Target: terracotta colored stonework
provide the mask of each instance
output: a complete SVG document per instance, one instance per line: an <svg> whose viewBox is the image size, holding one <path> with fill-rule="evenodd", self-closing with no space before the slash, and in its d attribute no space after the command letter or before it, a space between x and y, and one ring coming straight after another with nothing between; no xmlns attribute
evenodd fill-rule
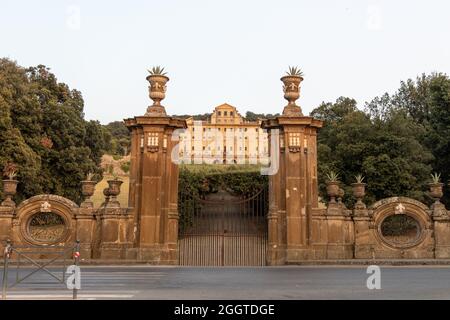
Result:
<svg viewBox="0 0 450 320"><path fill-rule="evenodd" d="M342 201L343 191L338 182L329 184L330 201L327 208L319 208L318 200L317 155L317 134L323 123L319 120L303 115L300 107L295 102L300 96L300 86L303 79L299 76L287 76L282 78L284 95L288 102L281 116L263 121L261 127L268 130L270 145L271 165L277 168L269 178L268 249L266 256L268 265L296 264L306 260L365 259L450 259L450 214L439 200L442 195L442 184L430 184L430 193L435 201L430 207L412 199L401 197L382 199L368 208L364 202L365 183L352 184L354 197L358 200L353 208L346 208ZM178 129L186 129L186 122L168 115L161 103L165 96L168 77L160 75L151 75L146 79L150 82L149 95L154 101L143 116L126 119L125 123L131 133L131 154L129 207L122 207L117 200L121 182L116 180L108 181L109 187L104 190L105 202L98 208L94 208L90 199L95 187L92 181L84 181L79 184L85 199L80 206L65 198L54 195L39 195L26 200L17 205L14 201L15 187L21 181L3 180L5 198L0 207L0 250L8 239L15 245L70 244L78 239L81 243L81 259L120 260L143 261L155 264L173 265L178 263L178 166L172 157L178 155L177 144Z"/></svg>

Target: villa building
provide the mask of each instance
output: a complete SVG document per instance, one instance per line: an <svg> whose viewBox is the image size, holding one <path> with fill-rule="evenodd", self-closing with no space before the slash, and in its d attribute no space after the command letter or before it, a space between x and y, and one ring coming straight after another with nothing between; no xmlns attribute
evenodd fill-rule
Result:
<svg viewBox="0 0 450 320"><path fill-rule="evenodd" d="M262 118L255 121L246 121L233 106L225 103L216 107L215 108L210 118L205 121L195 120L191 117L186 119L187 127L186 131L180 135L179 150L180 159L183 163L230 164L267 164L269 153L267 132L260 128Z"/></svg>

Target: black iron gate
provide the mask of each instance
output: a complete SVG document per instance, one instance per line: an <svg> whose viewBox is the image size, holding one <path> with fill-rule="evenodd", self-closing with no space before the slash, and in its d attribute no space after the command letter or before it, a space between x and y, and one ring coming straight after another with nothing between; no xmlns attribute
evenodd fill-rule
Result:
<svg viewBox="0 0 450 320"><path fill-rule="evenodd" d="M200 199L196 198L180 199L180 203L179 254L179 265L200 266L264 266L266 262L267 240L267 222L266 218L268 209L268 189L264 188L252 196L245 198L235 198L224 192L220 192L216 195L216 199Z"/></svg>

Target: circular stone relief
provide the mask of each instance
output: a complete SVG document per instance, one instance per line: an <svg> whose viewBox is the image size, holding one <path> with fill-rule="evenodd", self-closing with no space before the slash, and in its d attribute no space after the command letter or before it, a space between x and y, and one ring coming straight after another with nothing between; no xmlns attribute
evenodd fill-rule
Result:
<svg viewBox="0 0 450 320"><path fill-rule="evenodd" d="M29 237L35 241L43 243L52 243L57 242L62 239L65 233L66 229L66 225L64 219L61 215L51 212L39 212L31 216L29 220L27 229Z"/></svg>
<svg viewBox="0 0 450 320"><path fill-rule="evenodd" d="M395 214L387 217L383 220L380 226L380 232L384 240L391 245L395 247L406 247L415 245L419 240L422 232L421 227L418 221L409 215L405 214Z"/></svg>

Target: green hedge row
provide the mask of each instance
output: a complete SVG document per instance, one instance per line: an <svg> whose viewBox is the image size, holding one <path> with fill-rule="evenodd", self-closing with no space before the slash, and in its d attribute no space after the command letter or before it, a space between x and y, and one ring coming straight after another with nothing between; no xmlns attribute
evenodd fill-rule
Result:
<svg viewBox="0 0 450 320"><path fill-rule="evenodd" d="M231 165L180 165L178 193L178 209L180 218L179 223L180 231L182 231L188 226L192 225L192 217L198 205L195 199L202 199L208 194L215 193L222 189L227 191L234 195L248 197L255 194L264 188L268 188L268 176L261 175L259 166L249 165L245 166Z"/></svg>

